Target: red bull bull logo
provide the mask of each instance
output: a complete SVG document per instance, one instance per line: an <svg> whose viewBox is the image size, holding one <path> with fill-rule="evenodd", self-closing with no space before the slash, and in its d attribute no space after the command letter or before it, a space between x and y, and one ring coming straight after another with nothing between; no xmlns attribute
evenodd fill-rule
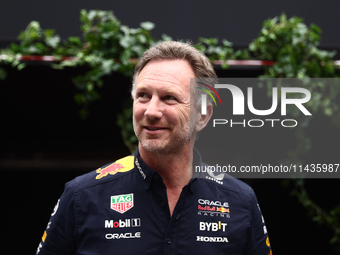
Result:
<svg viewBox="0 0 340 255"><path fill-rule="evenodd" d="M104 168L100 168L96 170L96 174L97 172L98 174L96 177L96 179L100 179L109 175L114 175L119 172L126 172L132 170L134 167L134 157L132 156L128 156L126 157L121 159L116 161L116 162Z"/></svg>
<svg viewBox="0 0 340 255"><path fill-rule="evenodd" d="M230 208L228 208L221 206L211 206L207 205L203 206L199 204L198 207L198 215L211 216L217 216L230 218ZM226 202L222 205L229 206L228 202ZM218 201L217 202L213 204L220 204L222 203L217 203ZM208 201L207 199L206 201ZM202 202L201 204L203 204ZM212 204L211 202L210 204ZM199 201L200 203L200 200Z"/></svg>
<svg viewBox="0 0 340 255"><path fill-rule="evenodd" d="M228 213L230 213L230 209L228 208L221 207L217 207L217 212Z"/></svg>
<svg viewBox="0 0 340 255"><path fill-rule="evenodd" d="M125 167L121 164L117 164L115 163L105 168L101 169L101 168L96 170L97 174L98 173L100 174L96 176L96 179L101 179L103 177L107 176L109 174L114 175L120 170L124 168Z"/></svg>
<svg viewBox="0 0 340 255"><path fill-rule="evenodd" d="M208 206L204 206L204 207L200 205L198 205L198 210L205 211L216 211L216 207L214 206L212 207Z"/></svg>

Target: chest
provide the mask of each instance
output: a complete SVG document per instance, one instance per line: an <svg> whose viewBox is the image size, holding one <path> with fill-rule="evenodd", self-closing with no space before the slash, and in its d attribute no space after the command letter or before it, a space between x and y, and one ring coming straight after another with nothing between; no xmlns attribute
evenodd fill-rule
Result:
<svg viewBox="0 0 340 255"><path fill-rule="evenodd" d="M196 252L200 254L215 252L222 252L230 254L240 254L246 242L249 225L249 216L247 208L240 206L238 201L231 197L225 196L216 198L211 195L197 194L187 191L182 193L174 205L171 218L170 211L166 190L155 190L147 192L135 191L130 193L126 192L113 191L104 195L98 193L97 202L84 200L84 205L80 212L76 233L78 241L78 254L192 254Z"/></svg>

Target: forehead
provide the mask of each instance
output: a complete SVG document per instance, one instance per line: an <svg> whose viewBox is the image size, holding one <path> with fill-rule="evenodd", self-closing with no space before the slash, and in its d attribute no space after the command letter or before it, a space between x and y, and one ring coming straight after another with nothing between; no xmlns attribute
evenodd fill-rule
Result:
<svg viewBox="0 0 340 255"><path fill-rule="evenodd" d="M195 75L189 63L185 60L152 60L143 68L138 77L137 82L137 89L146 88L156 86L168 87L168 89L179 89L190 90L190 78L194 78Z"/></svg>

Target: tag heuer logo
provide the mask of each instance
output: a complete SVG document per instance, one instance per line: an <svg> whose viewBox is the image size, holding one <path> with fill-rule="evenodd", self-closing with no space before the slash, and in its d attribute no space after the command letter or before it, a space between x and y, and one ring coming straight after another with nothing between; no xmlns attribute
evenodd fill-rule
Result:
<svg viewBox="0 0 340 255"><path fill-rule="evenodd" d="M133 197L133 193L130 194L120 195L115 196L111 196L111 209L112 209L123 214L124 213L128 210L132 208L134 206Z"/></svg>

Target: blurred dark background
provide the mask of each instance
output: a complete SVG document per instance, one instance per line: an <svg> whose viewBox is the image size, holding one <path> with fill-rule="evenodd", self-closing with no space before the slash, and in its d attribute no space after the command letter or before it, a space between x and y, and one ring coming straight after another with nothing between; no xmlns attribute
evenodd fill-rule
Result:
<svg viewBox="0 0 340 255"><path fill-rule="evenodd" d="M285 13L289 17L294 16L303 17L306 24L314 23L323 29L322 46L339 47L340 41L337 31L339 30L340 18L338 11L340 7L340 2L336 0L321 1L315 0L306 1L298 0L274 1L267 0L251 1L241 0L237 1L223 0L217 0L209 1L205 0L187 1L176 0L170 1L147 0L143 1L130 0L124 1L112 1L104 0L97 2L86 0L74 0L70 2L65 0L53 1L29 0L31 1L13 0L11 1L2 1L0 11L0 39L14 40L19 32L24 29L30 21L35 20L40 22L43 28L54 28L62 38L81 35L79 17L80 9L90 9L113 10L115 15L125 24L131 27L138 27L141 21L150 21L156 24L153 34L157 37L164 33L169 35L176 39L190 39L195 40L200 36L225 38L237 45L247 45L258 35L263 21Z"/></svg>
<svg viewBox="0 0 340 255"><path fill-rule="evenodd" d="M129 97L131 79L119 74L114 74L105 78L105 85L101 91L102 98L90 106L90 117L86 120L81 120L78 114L79 108L73 100L76 89L70 79L85 70L80 68L60 70L53 70L44 62L27 62L27 67L19 72L7 66L0 65L9 73L6 81L0 81L0 107L1 125L0 142L1 200L1 254L34 254L55 204L62 192L64 183L95 168L129 154L121 138L119 129L116 123L116 116L122 109L123 100ZM288 17L295 15L304 18L307 24L316 23L323 31L321 48L330 49L340 49L340 38L338 34L340 19L338 13L340 2L335 0L325 1L271 1L263 0L255 2L245 1L109 1L94 2L86 0L80 1L30 1L14 0L0 3L0 49L9 44L30 21L38 20L43 28L54 28L62 38L81 35L79 27L79 12L82 8L91 9L114 10L115 15L126 25L137 27L141 21L152 21L157 25L152 34L159 38L163 32L177 39L189 39L196 41L199 36L225 38L234 43L235 47L243 48L257 36L264 20L279 15L284 11ZM290 195L290 190L282 187L281 180L275 179L246 180L255 190L267 223L274 254L336 254L328 242L332 235L332 231L308 219L305 209ZM338 151L339 133L327 120L316 118L317 125L308 132L315 138L317 149L312 156L319 153L336 155ZM339 202L338 191L339 180L326 179L324 180L307 180L306 185L312 198L326 209L330 209ZM235 67L225 70L215 67L220 77L256 77L263 72L262 67ZM263 146L271 143L271 139L265 137L261 142ZM318 132L322 126L323 133ZM244 153L250 153L245 148Z"/></svg>

